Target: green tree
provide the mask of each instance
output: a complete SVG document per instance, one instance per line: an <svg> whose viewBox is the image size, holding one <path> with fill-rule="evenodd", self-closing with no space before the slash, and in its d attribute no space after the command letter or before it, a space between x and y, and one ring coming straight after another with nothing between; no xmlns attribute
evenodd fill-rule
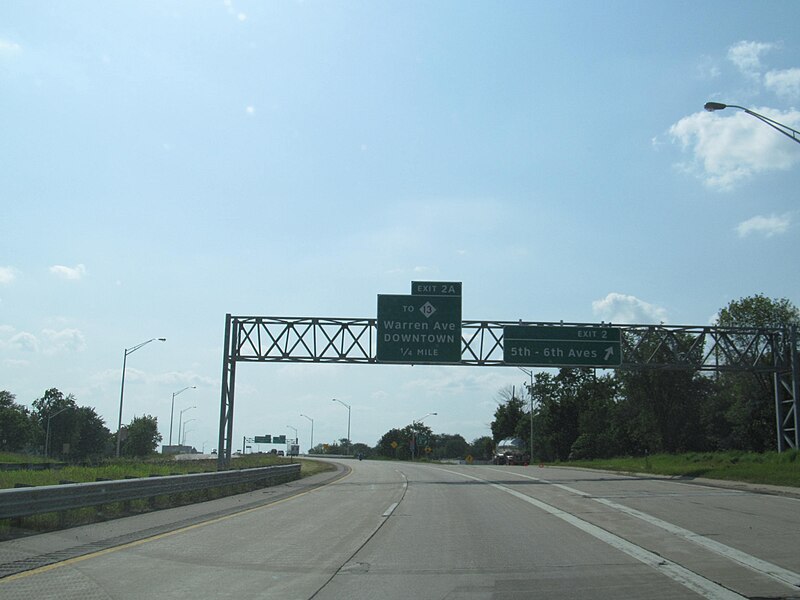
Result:
<svg viewBox="0 0 800 600"><path fill-rule="evenodd" d="M470 446L468 442L459 434L435 434L432 438L428 445L433 449L430 457L437 460L442 459L463 459L469 454Z"/></svg>
<svg viewBox="0 0 800 600"><path fill-rule="evenodd" d="M36 427L27 408L15 402L15 395L3 389L0 393L0 450L11 452L20 452L33 445L36 439Z"/></svg>
<svg viewBox="0 0 800 600"><path fill-rule="evenodd" d="M534 378L533 393L539 404L534 415L534 455L546 460L565 460L569 457L572 447L579 435L579 422L581 398L581 388L584 380L591 371L587 369L561 369L556 377L549 373L537 373Z"/></svg>
<svg viewBox="0 0 800 600"><path fill-rule="evenodd" d="M732 448L760 452L776 449L775 410L773 382L770 377L742 372L725 372L720 375L712 409L704 417L717 443ZM800 310L787 299L769 299L761 293L733 301L719 311L716 325L723 327L754 328L787 328L800 325ZM773 359L770 353L761 353L761 348L751 348L746 351L747 363L771 365ZM734 332L731 336L740 348L746 349L749 333L738 334Z"/></svg>
<svg viewBox="0 0 800 600"><path fill-rule="evenodd" d="M101 417L96 412L94 408L82 406L77 408L75 416L75 426L73 430L71 439L72 457L81 460L92 458L98 458L108 453L112 436Z"/></svg>
<svg viewBox="0 0 800 600"><path fill-rule="evenodd" d="M494 415L494 419L490 425L494 441L497 442L516 435L518 426L525 416L525 401L516 395L514 388L505 387L498 394L501 400L499 403Z"/></svg>
<svg viewBox="0 0 800 600"><path fill-rule="evenodd" d="M127 425L127 435L121 446L122 454L126 456L133 456L138 457L147 456L154 453L162 437L158 430L157 418L149 415L144 415L140 417L134 417L132 421Z"/></svg>
<svg viewBox="0 0 800 600"><path fill-rule="evenodd" d="M578 436L571 446L570 456L575 459L586 459L612 457L622 449L617 419L620 383L615 375L607 374L597 377L594 373L591 377L585 377L581 380L580 405L578 420Z"/></svg>
<svg viewBox="0 0 800 600"><path fill-rule="evenodd" d="M475 460L491 460L493 456L495 446L493 438L489 436L484 436L477 438L471 442L469 452Z"/></svg>
<svg viewBox="0 0 800 600"><path fill-rule="evenodd" d="M367 444L358 442L360 443L353 443L352 446L351 451L354 456L360 455L364 458L369 458L374 455L374 450Z"/></svg>
<svg viewBox="0 0 800 600"><path fill-rule="evenodd" d="M709 381L697 372L690 369L663 370L650 368L625 371L619 376L624 387L624 397L620 413L623 417L620 423L620 433L627 443L627 451L634 454L649 452L677 452L702 449L705 443L703 429L701 425L701 408L710 391ZM638 339L628 341L655 363L669 364L675 362L675 356L690 355L690 362L697 363L702 362L703 348L695 345L692 336L677 333L667 337L650 337L648 332L643 332Z"/></svg>
<svg viewBox="0 0 800 600"><path fill-rule="evenodd" d="M96 458L107 454L111 434L105 426L104 422L97 414L94 408L78 406L74 395L70 394L66 396L58 389L52 388L45 391L44 395L33 402L34 411L32 417L36 425L37 438L40 447L48 446L48 454L53 457L67 458L71 460L85 460L89 458ZM50 432L49 443L47 439L48 420Z"/></svg>
<svg viewBox="0 0 800 600"><path fill-rule="evenodd" d="M75 412L77 408L75 397L71 394L66 396L56 388L50 388L44 392L43 396L33 401L33 419L37 426L36 436L37 445L44 451L47 446L49 456L62 457L72 449L71 443L75 426ZM49 439L47 439L48 429L49 423Z"/></svg>
<svg viewBox="0 0 800 600"><path fill-rule="evenodd" d="M761 294L745 297L735 301L731 301L728 305L720 310L715 325L726 327L786 328L792 325L800 325L800 311L789 299L770 299Z"/></svg>
<svg viewBox="0 0 800 600"><path fill-rule="evenodd" d="M391 429L381 437L375 449L377 454L384 456L401 460L409 460L413 458L423 456L424 452L420 453L420 449L424 450L427 443L433 439L433 433L431 429L422 423L415 422L400 429Z"/></svg>
<svg viewBox="0 0 800 600"><path fill-rule="evenodd" d="M379 455L391 458L405 459L410 458L410 451L409 447L410 439L405 432L397 428L393 428L387 432L381 437L376 446L376 451Z"/></svg>

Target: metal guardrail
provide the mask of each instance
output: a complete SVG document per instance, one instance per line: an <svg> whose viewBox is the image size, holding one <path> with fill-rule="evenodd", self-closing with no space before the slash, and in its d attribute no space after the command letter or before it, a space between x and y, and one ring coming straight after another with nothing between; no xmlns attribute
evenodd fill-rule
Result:
<svg viewBox="0 0 800 600"><path fill-rule="evenodd" d="M293 464L248 469L130 479L21 488L0 490L0 520L55 512L164 495L240 484L262 482L273 485L297 479L300 473L301 464Z"/></svg>

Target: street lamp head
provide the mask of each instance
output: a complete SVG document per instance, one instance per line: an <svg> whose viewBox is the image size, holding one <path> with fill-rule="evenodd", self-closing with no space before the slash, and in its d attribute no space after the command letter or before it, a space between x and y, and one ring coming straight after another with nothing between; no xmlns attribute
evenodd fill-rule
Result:
<svg viewBox="0 0 800 600"><path fill-rule="evenodd" d="M158 338L158 341L163 342L167 341L166 340L166 338Z"/></svg>
<svg viewBox="0 0 800 600"><path fill-rule="evenodd" d="M726 104L715 102L708 102L704 105L704 109L710 112L713 112L718 110L722 110L728 107Z"/></svg>

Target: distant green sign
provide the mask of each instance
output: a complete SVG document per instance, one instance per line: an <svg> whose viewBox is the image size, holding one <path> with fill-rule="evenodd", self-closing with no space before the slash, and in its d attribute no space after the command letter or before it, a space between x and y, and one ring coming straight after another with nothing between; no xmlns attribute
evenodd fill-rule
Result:
<svg viewBox="0 0 800 600"><path fill-rule="evenodd" d="M461 297L454 295L378 295L376 361L384 362L416 364L435 363L458 363L461 359Z"/></svg>
<svg viewBox="0 0 800 600"><path fill-rule="evenodd" d="M272 443L275 444L285 444L286 442L286 435L281 435L279 436L272 436Z"/></svg>
<svg viewBox="0 0 800 600"><path fill-rule="evenodd" d="M504 363L523 366L593 367L608 368L619 367L622 362L620 329L611 327L579 326L504 326L503 333Z"/></svg>
<svg viewBox="0 0 800 600"><path fill-rule="evenodd" d="M272 436L270 435L266 435L262 436L255 436L254 440L256 444L257 443L261 443L270 444L272 443Z"/></svg>

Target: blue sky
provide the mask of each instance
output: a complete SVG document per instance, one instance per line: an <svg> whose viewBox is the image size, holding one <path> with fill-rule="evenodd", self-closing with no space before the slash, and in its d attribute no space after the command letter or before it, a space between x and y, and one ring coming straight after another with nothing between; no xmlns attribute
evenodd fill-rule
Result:
<svg viewBox="0 0 800 600"><path fill-rule="evenodd" d="M0 203L0 386L28 405L53 386L95 408L116 429L123 351L149 338L167 337L128 356L123 422L143 413L157 416L166 440L172 392L194 385L176 398L176 412L187 407L187 442L208 449L217 445L224 315L375 317L378 294L407 294L412 280L462 281L464 319L706 324L731 300L758 293L800 304L798 205L800 146L740 111L704 112L708 99L745 106L800 129L800 3L777 1L764 11L747 2L391 2L287 1L33 2L9 0L0 4ZM302 447L309 445L310 424L300 413L315 418L315 443L345 437L347 413L334 397L352 405L352 440L374 444L385 431L435 411L426 421L438 433L487 436L500 388L526 381L517 369L495 368L269 364L243 366L238 373L234 437L300 432Z"/></svg>

